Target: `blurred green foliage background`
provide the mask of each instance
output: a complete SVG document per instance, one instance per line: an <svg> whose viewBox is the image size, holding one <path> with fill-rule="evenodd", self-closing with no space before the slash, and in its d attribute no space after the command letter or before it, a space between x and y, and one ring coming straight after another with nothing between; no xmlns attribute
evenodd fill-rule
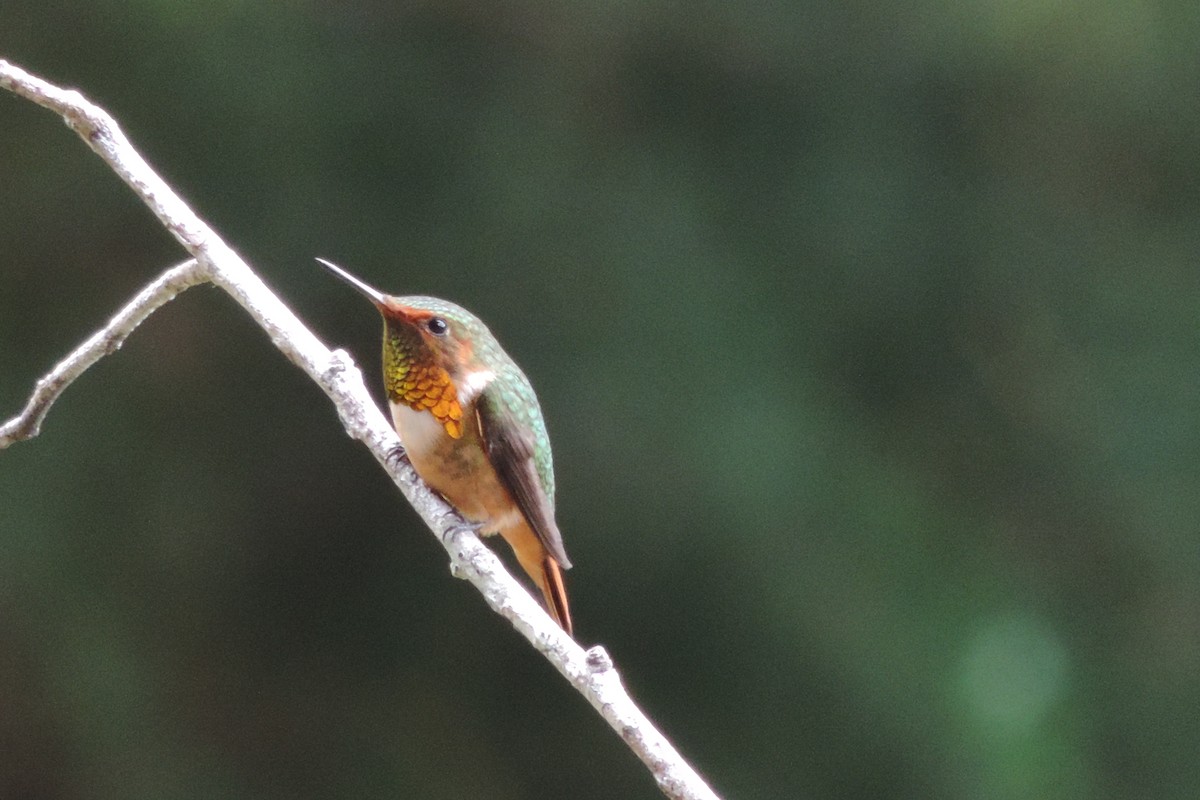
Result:
<svg viewBox="0 0 1200 800"><path fill-rule="evenodd" d="M330 344L351 348L376 383L378 323L373 311L311 262L322 254L392 292L444 295L480 314L535 381L555 445L561 525L576 568L568 575L580 641L609 646L633 693L727 798L1190 798L1200 793L1200 431L1197 424L1200 207L1199 5L1181 0L917 2L390 2L303 3L6 0L0 6L0 54L105 105L144 154ZM580 698L446 567L444 554L365 451L345 436L329 403L218 290L202 287L177 299L61 398L39 439L0 452L0 798L657 798L651 778ZM36 379L145 283L185 255L111 172L50 112L0 94L0 416L17 413Z"/></svg>

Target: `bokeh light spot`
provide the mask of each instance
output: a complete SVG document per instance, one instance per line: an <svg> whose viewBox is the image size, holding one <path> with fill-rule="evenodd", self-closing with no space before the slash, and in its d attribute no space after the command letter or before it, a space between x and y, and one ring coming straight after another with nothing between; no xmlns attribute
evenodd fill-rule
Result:
<svg viewBox="0 0 1200 800"><path fill-rule="evenodd" d="M1068 672L1068 660L1065 648L1052 630L1038 618L1030 615L1006 615L983 621L967 644L959 670L959 683L968 712L982 726L1016 735L1027 732L1034 728L1063 692Z"/></svg>

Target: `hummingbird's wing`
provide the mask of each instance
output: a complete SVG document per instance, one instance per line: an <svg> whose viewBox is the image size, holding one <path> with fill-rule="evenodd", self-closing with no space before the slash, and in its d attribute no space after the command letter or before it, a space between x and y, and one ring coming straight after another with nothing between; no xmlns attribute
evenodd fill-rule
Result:
<svg viewBox="0 0 1200 800"><path fill-rule="evenodd" d="M535 441L532 431L497 398L492 388L482 391L475 404L475 413L484 450L495 472L544 546L564 570L572 566L566 555L561 536L554 519L553 510L538 473L535 458Z"/></svg>

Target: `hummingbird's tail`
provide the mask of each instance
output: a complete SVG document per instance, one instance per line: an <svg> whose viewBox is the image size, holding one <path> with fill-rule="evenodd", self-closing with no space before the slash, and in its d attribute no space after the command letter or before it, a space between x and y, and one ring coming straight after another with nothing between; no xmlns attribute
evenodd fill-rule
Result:
<svg viewBox="0 0 1200 800"><path fill-rule="evenodd" d="M540 540L526 524L522 524L500 532L502 536L512 548L521 566L537 586L543 595L548 612L568 635L573 635L572 621L560 565L548 552Z"/></svg>
<svg viewBox="0 0 1200 800"><path fill-rule="evenodd" d="M568 635L573 635L573 628L562 572L556 560L547 553L542 560L542 580L538 583L551 614Z"/></svg>

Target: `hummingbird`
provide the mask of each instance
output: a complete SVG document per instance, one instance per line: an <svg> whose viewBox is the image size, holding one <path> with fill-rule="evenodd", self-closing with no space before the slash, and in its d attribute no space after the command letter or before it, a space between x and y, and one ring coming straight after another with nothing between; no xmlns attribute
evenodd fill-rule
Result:
<svg viewBox="0 0 1200 800"><path fill-rule="evenodd" d="M570 636L573 626L561 571L571 567L555 520L553 464L547 431L537 398L527 377L478 317L452 302L427 296L393 296L382 293L331 262L319 258L315 260L370 300L383 315L383 378L394 425L412 466L425 483L438 492L484 535L499 534L510 545L520 565L541 591L550 614Z"/></svg>

